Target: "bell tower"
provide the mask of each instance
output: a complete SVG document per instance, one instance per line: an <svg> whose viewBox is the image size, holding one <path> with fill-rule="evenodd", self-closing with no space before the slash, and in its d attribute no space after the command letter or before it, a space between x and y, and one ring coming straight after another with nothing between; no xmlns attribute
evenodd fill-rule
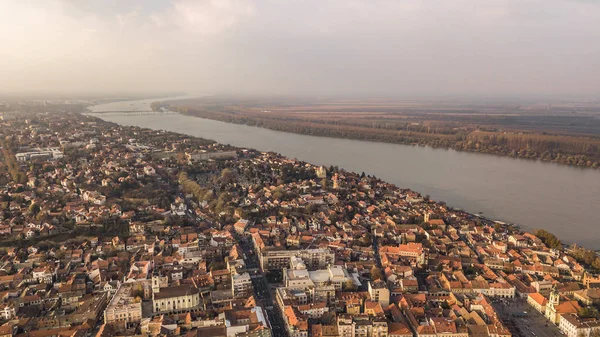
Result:
<svg viewBox="0 0 600 337"><path fill-rule="evenodd" d="M553 307L557 307L559 305L560 301L560 296L558 291L556 287L556 285L554 285L550 294L549 302Z"/></svg>
<svg viewBox="0 0 600 337"><path fill-rule="evenodd" d="M548 319L555 324L558 324L557 319L557 315L556 311L560 303L560 296L558 291L556 287L556 285L554 285L550 293L548 304L547 303L545 314L546 318Z"/></svg>

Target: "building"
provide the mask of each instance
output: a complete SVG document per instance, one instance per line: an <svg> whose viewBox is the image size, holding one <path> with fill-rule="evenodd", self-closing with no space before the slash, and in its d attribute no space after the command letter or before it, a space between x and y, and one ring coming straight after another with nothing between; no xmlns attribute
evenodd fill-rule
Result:
<svg viewBox="0 0 600 337"><path fill-rule="evenodd" d="M594 288L590 288L588 289L581 290L579 291L575 291L573 295L575 299L580 301L586 305L600 304L600 289Z"/></svg>
<svg viewBox="0 0 600 337"><path fill-rule="evenodd" d="M325 167L324 166L320 166L315 169L317 177L317 178L322 179L327 177L327 171Z"/></svg>
<svg viewBox="0 0 600 337"><path fill-rule="evenodd" d="M582 319L575 314L571 313L562 315L559 324L559 329L568 337L584 337L597 336L600 332L600 321L594 318Z"/></svg>
<svg viewBox="0 0 600 337"><path fill-rule="evenodd" d="M544 281L536 281L531 283L531 285L535 288L537 292L545 296L548 296L552 290L553 284L551 281L547 280L542 280Z"/></svg>
<svg viewBox="0 0 600 337"><path fill-rule="evenodd" d="M162 288L158 292L154 292L152 296L153 298L153 310L155 313L162 312L183 312L198 307L200 303L199 292L197 288L187 284Z"/></svg>
<svg viewBox="0 0 600 337"><path fill-rule="evenodd" d="M556 325L558 325L560 321L561 315L568 314L576 314L581 308L577 301L571 301L569 300L561 302L559 293L556 287L554 287L550 294L550 298L546 307L545 314L546 318Z"/></svg>
<svg viewBox="0 0 600 337"><path fill-rule="evenodd" d="M406 259L412 261L417 265L420 266L425 264L427 259L424 248L423 248L422 244L418 243L409 242L408 244L401 244L397 246L384 246L380 248L379 253L381 255L387 255L389 261L396 261L400 259Z"/></svg>
<svg viewBox="0 0 600 337"><path fill-rule="evenodd" d="M544 296L539 293L534 293L528 294L527 303L539 312L543 314L545 314L546 310L547 300Z"/></svg>
<svg viewBox="0 0 600 337"><path fill-rule="evenodd" d="M191 153L187 153L185 154L188 160L199 161L203 161L213 159L227 159L236 158L237 156L237 152L235 151L224 151L220 152L207 152Z"/></svg>
<svg viewBox="0 0 600 337"><path fill-rule="evenodd" d="M385 282L381 280L376 281L368 283L368 291L370 295L372 301L378 302L383 308L388 308L390 301L390 292Z"/></svg>
<svg viewBox="0 0 600 337"><path fill-rule="evenodd" d="M291 263L292 268L290 269L284 268L283 275L283 281L286 287L290 288L301 289L332 285L337 290L342 290L343 284L352 280L343 267L339 266L328 266L328 268L311 271L306 270L306 266L300 258L292 258Z"/></svg>
<svg viewBox="0 0 600 337"><path fill-rule="evenodd" d="M132 289L133 285L130 283L125 283L120 286L104 311L104 321L106 324L113 323L120 323L126 326L140 322L142 317L142 307L141 298L134 298L132 295Z"/></svg>
<svg viewBox="0 0 600 337"><path fill-rule="evenodd" d="M241 274L232 274L232 286L233 296L236 298L243 298L247 297L251 295L253 291L252 281L249 273L246 272Z"/></svg>
<svg viewBox="0 0 600 337"><path fill-rule="evenodd" d="M20 162L35 161L39 160L43 161L53 159L57 160L63 158L63 153L57 148L46 148L42 149L38 148L31 149L27 149L26 151L17 153L15 155L17 161Z"/></svg>
<svg viewBox="0 0 600 337"><path fill-rule="evenodd" d="M528 246L528 242L526 238L523 236L519 234L513 234L515 235L510 235L508 239L509 244L510 244L518 248L526 247Z"/></svg>
<svg viewBox="0 0 600 337"><path fill-rule="evenodd" d="M313 319L317 319L324 315L325 313L329 311L329 308L325 302L315 302L317 303L312 303L301 305L300 304L297 308L300 313L309 317Z"/></svg>
<svg viewBox="0 0 600 337"><path fill-rule="evenodd" d="M225 323L226 331L226 335L232 337L272 337L267 316L261 306L256 306L252 308L245 308L241 309L227 310L220 314L219 317ZM208 334L204 334L201 336L209 336Z"/></svg>
<svg viewBox="0 0 600 337"><path fill-rule="evenodd" d="M498 282L496 283L492 283L490 284L490 288L488 290L488 296L492 297L513 298L515 297L516 290L514 286L513 286L508 283L502 283Z"/></svg>
<svg viewBox="0 0 600 337"><path fill-rule="evenodd" d="M244 219L240 219L233 225L236 232L237 233L241 235L244 234L245 230L249 223L249 221Z"/></svg>
<svg viewBox="0 0 600 337"><path fill-rule="evenodd" d="M155 293L159 292L161 288L169 287L168 286L168 278L167 276L159 275L153 275L151 280L152 284L152 292Z"/></svg>
<svg viewBox="0 0 600 337"><path fill-rule="evenodd" d="M346 314L339 314L337 317L337 323L338 335L341 337L353 337L354 335L355 324L354 324L352 319L352 315Z"/></svg>
<svg viewBox="0 0 600 337"><path fill-rule="evenodd" d="M0 317L4 320L8 320L6 321L13 319L16 315L15 304L13 303L4 303L0 304Z"/></svg>
<svg viewBox="0 0 600 337"><path fill-rule="evenodd" d="M412 337L413 335L412 331L410 329L406 324L399 322L393 322L388 324L388 337Z"/></svg>
<svg viewBox="0 0 600 337"><path fill-rule="evenodd" d="M43 283L52 283L53 279L53 273L50 267L38 267L33 270L33 278L37 280L38 282Z"/></svg>
<svg viewBox="0 0 600 337"><path fill-rule="evenodd" d="M17 333L18 326L19 325L9 322L0 326L0 337L12 337L16 335Z"/></svg>
<svg viewBox="0 0 600 337"><path fill-rule="evenodd" d="M262 270L280 270L284 268L289 268L293 257L297 257L301 259L309 270L318 269L323 269L335 263L335 255L327 249L309 249L305 250L269 250L263 251L259 256L260 264Z"/></svg>
<svg viewBox="0 0 600 337"><path fill-rule="evenodd" d="M314 283L311 279L308 271L303 264L296 264L294 268L290 269L284 268L283 271L283 282L286 287L292 289L301 289L310 288L314 287Z"/></svg>

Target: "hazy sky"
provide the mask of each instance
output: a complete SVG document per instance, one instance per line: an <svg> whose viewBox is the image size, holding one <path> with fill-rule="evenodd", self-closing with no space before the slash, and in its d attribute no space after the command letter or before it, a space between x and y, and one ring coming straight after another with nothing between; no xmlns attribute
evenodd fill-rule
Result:
<svg viewBox="0 0 600 337"><path fill-rule="evenodd" d="M600 0L254 0L79 0L0 0L0 91L12 93L27 91L78 92L107 92L182 91L197 93L351 94L416 95L575 95L600 96Z"/></svg>

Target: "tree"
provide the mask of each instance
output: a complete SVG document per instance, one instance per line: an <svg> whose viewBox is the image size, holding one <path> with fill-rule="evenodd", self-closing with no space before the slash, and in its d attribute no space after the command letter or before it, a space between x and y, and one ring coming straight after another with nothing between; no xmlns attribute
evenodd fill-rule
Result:
<svg viewBox="0 0 600 337"><path fill-rule="evenodd" d="M349 278L342 286L342 290L345 291L356 291L358 288L355 283L351 280Z"/></svg>
<svg viewBox="0 0 600 337"><path fill-rule="evenodd" d="M35 203L32 203L29 208L29 212L35 217L40 211L41 208L40 208L39 204Z"/></svg>
<svg viewBox="0 0 600 337"><path fill-rule="evenodd" d="M384 279L384 275L382 271L377 266L373 266L370 271L371 277L371 278L373 281L378 280L382 280Z"/></svg>
<svg viewBox="0 0 600 337"><path fill-rule="evenodd" d="M280 187L278 187L273 191L272 196L273 198L277 200L282 200L285 195L285 191Z"/></svg>
<svg viewBox="0 0 600 337"><path fill-rule="evenodd" d="M578 316L582 318L596 318L600 317L598 310L592 307L583 307L585 308L581 308L578 312Z"/></svg>
<svg viewBox="0 0 600 337"><path fill-rule="evenodd" d="M140 298L140 302L144 295L144 291L142 286L141 283L139 283L134 287L132 287L131 292L131 296L135 298Z"/></svg>
<svg viewBox="0 0 600 337"><path fill-rule="evenodd" d="M539 229L535 231L535 235L539 238L549 247L555 249L561 249L564 247L563 246L559 239L553 234L547 231L542 229Z"/></svg>
<svg viewBox="0 0 600 337"><path fill-rule="evenodd" d="M214 261L213 261L209 264L209 268L208 268L210 271L217 270L225 269L226 266L224 262Z"/></svg>
<svg viewBox="0 0 600 337"><path fill-rule="evenodd" d="M363 235L358 241L359 244L364 247L368 247L372 245L373 241L372 235L368 232L364 234Z"/></svg>
<svg viewBox="0 0 600 337"><path fill-rule="evenodd" d="M226 168L221 171L221 174L219 178L220 182L225 185L231 183L235 177L234 173L228 168Z"/></svg>

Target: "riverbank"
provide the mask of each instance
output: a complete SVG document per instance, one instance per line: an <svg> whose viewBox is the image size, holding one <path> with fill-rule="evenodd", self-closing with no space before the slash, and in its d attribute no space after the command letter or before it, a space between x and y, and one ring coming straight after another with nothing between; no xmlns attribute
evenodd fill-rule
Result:
<svg viewBox="0 0 600 337"><path fill-rule="evenodd" d="M465 113L453 119L447 115L415 114L403 115L392 112L394 107L386 106L384 110L379 106L370 105L355 107L333 108L329 105L315 107L309 104L290 107L280 107L258 108L258 103L233 102L207 103L196 100L180 100L153 104L153 109L169 109L190 116L270 129L278 131L315 136L362 140L409 145L416 145L524 159L537 160L580 167L600 168L600 138L596 137L568 134L576 130L566 130L564 134L550 134L546 131L556 131L551 123L541 125L535 130L522 131L525 121L517 123L509 128L500 128L495 124L503 123L507 119L521 117L498 114L490 120L480 120ZM532 124L538 123L537 117L532 117L525 123ZM363 108L368 112L354 111Z"/></svg>

